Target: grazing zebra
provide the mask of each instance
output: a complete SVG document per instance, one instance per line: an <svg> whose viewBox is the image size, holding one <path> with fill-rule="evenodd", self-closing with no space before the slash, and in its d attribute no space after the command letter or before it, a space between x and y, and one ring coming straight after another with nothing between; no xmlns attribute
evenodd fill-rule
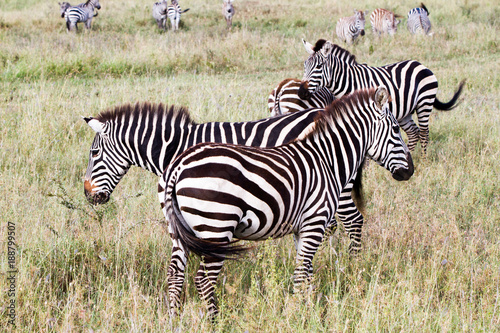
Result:
<svg viewBox="0 0 500 333"><path fill-rule="evenodd" d="M446 103L440 102L436 97L438 86L437 79L431 71L417 61L409 60L379 67L372 67L366 64L358 64L354 56L344 49L328 41L319 40L314 47L303 40L304 46L310 55L304 64L304 76L299 93L299 97L304 99L321 87L327 87L337 99L358 89L384 85L389 91L392 98L390 105L391 110L403 130L407 133L409 142L408 147L412 152L420 139L423 154L425 159L427 146L429 139L429 118L433 107L439 110L450 110L454 108L463 88L464 80L460 83L459 87L450 101ZM412 115L415 111L420 128L412 121Z"/></svg>
<svg viewBox="0 0 500 333"><path fill-rule="evenodd" d="M235 12L233 4L233 0L223 0L222 11L222 13L226 21L228 30L229 29L231 29L232 25L232 17L234 16Z"/></svg>
<svg viewBox="0 0 500 333"><path fill-rule="evenodd" d="M156 21L158 28L161 29L166 30L167 9L168 5L167 1L165 0L160 1L162 2L156 2L153 4L152 13L153 17Z"/></svg>
<svg viewBox="0 0 500 333"><path fill-rule="evenodd" d="M370 16L370 22L372 26L372 30L374 34L378 34L379 35L383 34L394 35L397 31L397 25L401 22L396 17L394 13L386 9L378 8L373 11Z"/></svg>
<svg viewBox="0 0 500 333"><path fill-rule="evenodd" d="M273 89L268 99L268 105L272 116L280 115L307 109L312 108L324 108L328 105L335 99L332 93L326 88L319 89L316 93L312 94L308 100L303 100L298 97L298 89L299 91L301 80L290 78L282 81L277 87Z"/></svg>
<svg viewBox="0 0 500 333"><path fill-rule="evenodd" d="M216 142L242 144L251 146L270 147L289 142L304 134L313 123L319 109L306 110L256 121L235 123L212 123L198 124L192 121L186 109L181 107L168 107L161 104L139 103L133 105L125 104L103 112L94 118L84 118L96 133L89 154L89 160L84 182L85 195L91 204L103 204L107 202L118 183L133 164L160 176L169 164L181 153L189 147L201 142ZM355 182L348 184L341 196L337 214L350 239L349 251L355 255L361 248L361 236L363 217L355 205L351 192ZM337 226L334 222L330 231L334 233ZM361 171L357 178L361 179ZM354 195L360 195L355 190Z"/></svg>
<svg viewBox="0 0 500 333"><path fill-rule="evenodd" d="M414 8L410 10L408 14L407 27L409 31L413 34L422 33L428 35L431 28L431 24L429 18L429 12L423 3L421 3L421 7Z"/></svg>
<svg viewBox="0 0 500 333"><path fill-rule="evenodd" d="M86 28L91 30L91 22L93 17L97 15L97 11L94 15L94 9L100 9L101 7L98 0L89 0L84 3L74 7L70 7L64 12L64 16L66 21L67 30L70 31L74 28L78 31L77 23L84 22Z"/></svg>
<svg viewBox="0 0 500 333"><path fill-rule="evenodd" d="M208 303L209 314L213 318L218 312L215 300L215 286L225 258L235 256L246 249L242 246L233 246L237 240L261 240L294 234L297 253L294 275L294 292L310 281L313 272L312 261L326 230L332 222L342 190L356 175L367 155L391 172L397 181L407 180L413 175L413 163L408 149L401 137L398 124L388 108L389 95L385 87L377 89L361 90L335 101L317 116L313 130L303 138L282 146L271 148L261 148L212 143L199 144L186 150L167 168L158 185L159 198L165 217L169 222L168 229L173 243L171 260L168 273L169 306L172 316L178 312L189 251L203 257L194 281L201 298Z"/></svg>
<svg viewBox="0 0 500 333"><path fill-rule="evenodd" d="M364 36L365 32L364 30L365 26L365 16L367 13L366 11L362 11L354 10L355 15L348 17L344 17L339 19L336 26L336 33L338 37L342 42L346 42L348 44L353 44L359 35Z"/></svg>
<svg viewBox="0 0 500 333"><path fill-rule="evenodd" d="M181 16L181 14L186 12L190 9L189 8L185 10L182 11L180 6L178 2L178 0L171 0L171 5L168 6L167 11L167 15L171 22L172 29L176 32L179 28L179 24Z"/></svg>

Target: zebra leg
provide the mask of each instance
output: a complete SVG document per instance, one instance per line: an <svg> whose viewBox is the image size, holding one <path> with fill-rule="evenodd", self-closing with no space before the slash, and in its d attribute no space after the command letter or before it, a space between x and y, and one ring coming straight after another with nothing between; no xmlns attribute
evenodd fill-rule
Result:
<svg viewBox="0 0 500 333"><path fill-rule="evenodd" d="M349 250L350 255L356 256L362 248L361 239L363 222L363 216L356 206L352 198L351 192L353 185L351 181L346 186L341 193L339 200L339 204L336 212L346 231L350 239Z"/></svg>
<svg viewBox="0 0 500 333"><path fill-rule="evenodd" d="M400 127L407 133L409 144L408 142L408 147L410 151L414 151L419 140L419 129L412 119L412 115L410 114L399 121Z"/></svg>
<svg viewBox="0 0 500 333"><path fill-rule="evenodd" d="M207 302L209 316L213 321L218 312L216 301L215 292L216 282L219 274L222 268L224 261L223 259L215 258L208 258L204 257L201 262L195 278L195 283L196 287L201 299Z"/></svg>
<svg viewBox="0 0 500 333"><path fill-rule="evenodd" d="M295 236L297 251L296 266L293 277L294 283L294 293L298 293L306 286L310 283L313 273L313 268L312 261L317 250L323 239L325 222L323 218L319 221L315 221L313 225L311 222L304 222L305 227L303 231ZM317 236L319 232L320 237Z"/></svg>
<svg viewBox="0 0 500 333"><path fill-rule="evenodd" d="M171 316L176 316L180 308L181 303L180 299L183 285L185 278L185 270L187 262L187 253L184 249L182 245L177 239L172 239L173 244L171 261L167 272L168 282L169 304L169 312Z"/></svg>
<svg viewBox="0 0 500 333"><path fill-rule="evenodd" d="M425 159L427 155L426 150L428 145L429 139L429 120L432 109L432 106L424 105L416 111L419 125L420 129L419 133L419 137L421 144L423 158Z"/></svg>

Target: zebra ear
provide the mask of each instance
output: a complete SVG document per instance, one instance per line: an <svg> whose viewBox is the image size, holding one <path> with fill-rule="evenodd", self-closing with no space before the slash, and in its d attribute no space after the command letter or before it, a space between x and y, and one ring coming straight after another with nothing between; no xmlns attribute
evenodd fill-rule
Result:
<svg viewBox="0 0 500 333"><path fill-rule="evenodd" d="M303 39L302 40L303 44L306 50L309 54L314 54L314 52L312 44L311 44L307 42Z"/></svg>
<svg viewBox="0 0 500 333"><path fill-rule="evenodd" d="M83 118L87 123L96 133L102 133L104 125L104 124L96 119L89 117L85 118L85 117Z"/></svg>
<svg viewBox="0 0 500 333"><path fill-rule="evenodd" d="M386 88L382 86L378 87L375 93L375 101L378 108L382 109L383 105L386 104L389 100L389 94Z"/></svg>

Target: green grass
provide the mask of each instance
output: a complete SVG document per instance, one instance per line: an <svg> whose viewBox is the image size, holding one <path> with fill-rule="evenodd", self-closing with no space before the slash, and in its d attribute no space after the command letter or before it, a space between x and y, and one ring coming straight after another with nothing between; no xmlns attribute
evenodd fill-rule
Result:
<svg viewBox="0 0 500 333"><path fill-rule="evenodd" d="M354 259L347 254L348 240L342 228L322 245L314 259L315 274L312 291L304 296L291 294L295 251L291 237L259 243L243 260L227 263L221 274L218 287L221 316L213 326L205 315L205 306L197 296L193 280L198 260L193 257L188 267L181 318L173 320L168 316L166 300L166 270L170 256L170 242L156 196L157 176L133 167L116 188L109 204L94 208L85 203L82 183L93 133L79 116L92 116L117 104L139 101L162 102L187 106L196 121L242 121L267 117L267 94L282 80L289 77L301 78L306 54L300 38L313 43L321 37L333 40L336 20L352 13L353 8L371 10L383 6L403 16L418 3L413 1L296 2L285 0L273 2L237 1L233 31L226 32L218 1L183 0L182 8L190 8L178 33L158 31L150 14L153 1L105 0L90 32L67 34L56 3L33 0L0 1L0 175L1 195L0 326L12 329L7 323L7 221L16 223L17 260L16 331L131 331L308 332L366 331L485 332L500 331L500 206L500 149L499 10L492 1L426 1L434 31L433 37L412 36L406 31L404 18L394 39L373 37L368 19L366 35L351 50L362 64L381 65L414 58L430 68L439 79L438 99L448 102L461 79L468 79L459 107L449 112L433 111L430 122L430 141L427 161L420 158L420 148L413 154L416 170L410 182L396 183L386 171L372 163L363 174L366 203L362 253Z"/></svg>

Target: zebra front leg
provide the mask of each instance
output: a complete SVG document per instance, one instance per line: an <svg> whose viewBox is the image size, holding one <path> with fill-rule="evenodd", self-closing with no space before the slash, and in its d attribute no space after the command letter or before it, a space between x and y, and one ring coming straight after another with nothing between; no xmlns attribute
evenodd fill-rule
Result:
<svg viewBox="0 0 500 333"><path fill-rule="evenodd" d="M303 224L306 226L303 231L296 236L296 244L297 250L296 267L294 271L293 281L294 283L294 293L297 293L310 284L313 274L313 268L312 261L317 250L323 239L325 222L323 220L322 223L308 224Z"/></svg>
<svg viewBox="0 0 500 333"><path fill-rule="evenodd" d="M183 247L177 239L172 239L173 244L171 261L167 272L168 282L169 304L169 312L172 317L178 315L181 304L180 300L181 294L182 289L185 278L185 271L187 260L187 253Z"/></svg>
<svg viewBox="0 0 500 333"><path fill-rule="evenodd" d="M419 129L418 127L412 119L412 115L410 114L407 116L399 121L400 126L406 133L408 137L408 146L409 150L413 152L414 151L419 140Z"/></svg>
<svg viewBox="0 0 500 333"><path fill-rule="evenodd" d="M339 204L336 212L346 231L350 239L349 250L350 255L356 256L361 251L362 247L361 240L363 222L363 216L358 209L353 201L351 192L353 184L349 182L341 193L339 200Z"/></svg>
<svg viewBox="0 0 500 333"><path fill-rule="evenodd" d="M418 122L420 127L419 136L421 143L422 153L424 160L427 155L427 148L429 141L429 120L432 109L432 106L422 105L417 111Z"/></svg>
<svg viewBox="0 0 500 333"><path fill-rule="evenodd" d="M222 268L224 261L223 259L215 258L202 258L197 274L195 278L195 283L196 287L201 299L207 302L208 312L211 319L214 320L218 312L217 303L216 305L215 289L218 276Z"/></svg>

